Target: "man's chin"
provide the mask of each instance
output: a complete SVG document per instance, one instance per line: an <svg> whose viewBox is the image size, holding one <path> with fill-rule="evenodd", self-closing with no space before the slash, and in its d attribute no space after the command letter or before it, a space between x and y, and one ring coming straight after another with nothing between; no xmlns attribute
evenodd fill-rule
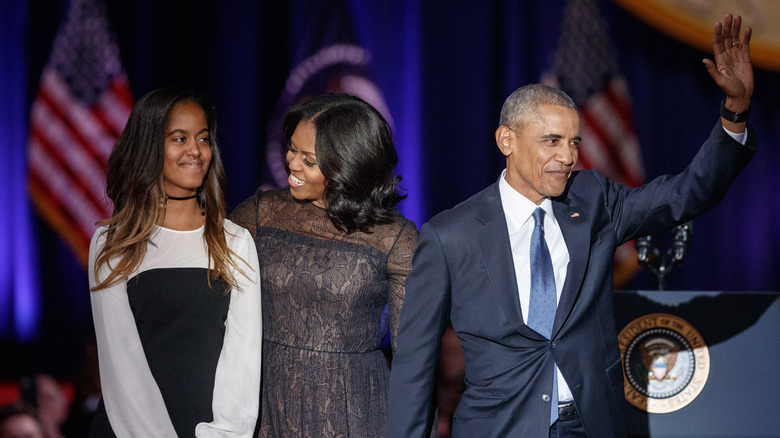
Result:
<svg viewBox="0 0 780 438"><path fill-rule="evenodd" d="M557 198L564 194L565 189L565 185L564 187L558 188L551 190L549 190L547 194L545 196L548 198Z"/></svg>

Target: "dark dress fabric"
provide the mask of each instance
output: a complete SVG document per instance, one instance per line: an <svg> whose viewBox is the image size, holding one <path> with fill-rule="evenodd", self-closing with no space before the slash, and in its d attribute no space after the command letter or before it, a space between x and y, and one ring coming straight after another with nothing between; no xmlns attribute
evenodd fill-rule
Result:
<svg viewBox="0 0 780 438"><path fill-rule="evenodd" d="M222 280L211 280L211 289L207 280L208 270L201 268L167 268L144 271L127 281L127 288L130 305L149 366L162 395L172 423L179 437L193 437L197 423L213 421L212 398L217 365L223 342L230 299L230 295L224 293L227 284ZM115 437L101 399L90 433L90 437Z"/></svg>
<svg viewBox="0 0 780 438"><path fill-rule="evenodd" d="M231 212L231 220L251 231L257 245L262 283L263 341L263 365L259 430L262 437L383 437L386 429L389 368L380 346L389 331L394 344L400 307L404 297L404 279L411 266L411 256L418 242L415 224L398 215L392 223L374 226L371 233L358 232L347 234L336 229L324 210L308 202L296 202L286 188L269 192L258 192Z"/></svg>

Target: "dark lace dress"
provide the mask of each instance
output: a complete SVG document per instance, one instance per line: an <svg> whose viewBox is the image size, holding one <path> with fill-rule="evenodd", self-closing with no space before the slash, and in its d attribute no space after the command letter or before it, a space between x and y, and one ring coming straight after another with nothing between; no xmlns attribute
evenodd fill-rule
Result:
<svg viewBox="0 0 780 438"><path fill-rule="evenodd" d="M386 428L389 367L379 345L390 331L394 351L400 309L404 296L404 282L418 238L415 224L399 215L393 223L375 226L372 233L357 232L349 234L338 231L329 219L325 210L307 202L295 202L287 188L265 192L259 191L231 212L231 220L251 231L257 246L262 284L263 348L260 437L384 437Z"/></svg>

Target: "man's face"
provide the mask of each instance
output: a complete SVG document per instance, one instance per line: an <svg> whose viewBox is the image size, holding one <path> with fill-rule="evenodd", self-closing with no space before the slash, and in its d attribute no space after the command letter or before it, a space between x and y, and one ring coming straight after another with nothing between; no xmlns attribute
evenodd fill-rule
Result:
<svg viewBox="0 0 780 438"><path fill-rule="evenodd" d="M519 126L511 128L502 126L496 131L496 140L500 149L507 158L506 181L519 193L538 205L546 198L558 196L562 194L578 157L578 146L581 140L579 129L579 116L575 109L554 105L540 105L539 110L539 117L530 120Z"/></svg>

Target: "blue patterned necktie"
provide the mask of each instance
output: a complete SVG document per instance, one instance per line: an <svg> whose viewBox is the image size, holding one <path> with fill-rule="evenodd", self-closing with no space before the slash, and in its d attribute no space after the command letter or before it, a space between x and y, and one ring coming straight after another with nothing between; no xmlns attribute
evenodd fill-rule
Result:
<svg viewBox="0 0 780 438"><path fill-rule="evenodd" d="M528 319L528 326L549 339L552 337L552 329L557 306L555 281L551 257L544 236L544 217L545 211L539 206L533 213L535 224L531 239L530 255L531 277L531 287ZM558 418L557 387L557 373L553 365L553 384L551 396L550 424L552 425Z"/></svg>

